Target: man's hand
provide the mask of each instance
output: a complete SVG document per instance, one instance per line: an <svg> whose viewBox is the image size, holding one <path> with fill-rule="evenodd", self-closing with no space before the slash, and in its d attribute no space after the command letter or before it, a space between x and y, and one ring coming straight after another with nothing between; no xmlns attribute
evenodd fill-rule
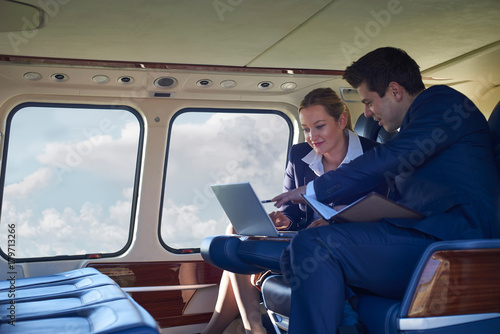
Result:
<svg viewBox="0 0 500 334"><path fill-rule="evenodd" d="M272 212L269 214L271 219L278 230L286 229L290 226L291 222L288 217L287 217L280 211L274 211L276 212Z"/></svg>
<svg viewBox="0 0 500 334"><path fill-rule="evenodd" d="M303 186L298 188L297 188L288 192L283 193L273 198L271 201L276 202L274 206L278 208L280 207L286 203L290 201L295 204L298 204L303 202L303 198L299 195L302 194L306 194L306 187L308 186Z"/></svg>
<svg viewBox="0 0 500 334"><path fill-rule="evenodd" d="M314 221L308 226L306 227L309 228L321 226L325 226L330 224L325 220L323 219L319 219Z"/></svg>

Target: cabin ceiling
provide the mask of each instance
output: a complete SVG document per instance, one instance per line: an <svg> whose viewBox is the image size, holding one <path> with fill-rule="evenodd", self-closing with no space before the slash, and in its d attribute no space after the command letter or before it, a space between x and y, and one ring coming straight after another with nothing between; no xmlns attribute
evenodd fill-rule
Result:
<svg viewBox="0 0 500 334"><path fill-rule="evenodd" d="M374 1L370 0L294 0L185 0L22 0L15 2L0 0L0 54L18 56L142 62L241 66L247 67L297 68L342 70L362 55L380 46L394 46L402 48L418 61L423 71L456 57L498 42L500 38L500 1L496 0L421 0L417 1L405 0ZM19 10L19 2L37 6ZM37 7L43 11L43 20L39 23ZM40 23L43 27L31 31Z"/></svg>

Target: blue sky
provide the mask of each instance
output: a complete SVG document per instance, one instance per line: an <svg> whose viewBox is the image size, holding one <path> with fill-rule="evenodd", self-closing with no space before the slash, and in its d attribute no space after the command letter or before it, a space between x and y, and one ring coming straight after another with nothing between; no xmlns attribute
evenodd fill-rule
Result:
<svg viewBox="0 0 500 334"><path fill-rule="evenodd" d="M91 251L118 251L126 241L128 231L129 217L113 216L110 212L117 206L125 209L124 201L129 203L127 211L130 211L130 193L133 186L139 130L137 119L129 111L82 109L26 107L17 112L11 119L5 185L2 206L2 225L8 222L17 224L18 257L84 253ZM90 241L99 234L106 235L105 231L119 237L106 242L97 240L93 245ZM115 157L109 152L117 152Z"/></svg>
<svg viewBox="0 0 500 334"><path fill-rule="evenodd" d="M224 113L202 114L203 122L199 122L194 113L180 115L175 121L170 141L167 174L167 183L162 216L162 234L167 244L173 247L197 247L205 236L216 234L223 234L229 222L212 192L210 184L250 181L260 199L270 199L281 192L290 130L287 123L281 116L265 114L238 114ZM274 210L271 204L269 211Z"/></svg>

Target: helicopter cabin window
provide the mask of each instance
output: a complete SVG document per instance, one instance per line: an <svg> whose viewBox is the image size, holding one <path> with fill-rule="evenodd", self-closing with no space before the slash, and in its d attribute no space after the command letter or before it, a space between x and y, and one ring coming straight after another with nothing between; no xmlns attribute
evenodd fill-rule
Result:
<svg viewBox="0 0 500 334"><path fill-rule="evenodd" d="M272 198L281 192L288 149L293 134L290 119L281 112L271 111L185 109L178 113L171 122L169 135L162 210L160 228L160 235L164 246L171 251L181 253L188 253L197 251L203 238L211 235L224 234L229 221L217 200L210 186L214 184L241 182L250 182L259 197L263 200ZM268 211L273 211L273 204L263 204Z"/></svg>
<svg viewBox="0 0 500 334"><path fill-rule="evenodd" d="M8 115L2 164L2 179L0 234L2 255L18 259L34 260L33 258L78 256L83 257L112 256L124 251L130 242L135 203L137 176L143 130L142 121L136 112L126 107L46 104L23 104Z"/></svg>

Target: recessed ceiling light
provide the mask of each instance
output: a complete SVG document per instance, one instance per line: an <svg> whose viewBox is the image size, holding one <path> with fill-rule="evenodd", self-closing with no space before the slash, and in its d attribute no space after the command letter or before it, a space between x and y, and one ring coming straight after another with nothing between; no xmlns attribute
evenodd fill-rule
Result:
<svg viewBox="0 0 500 334"><path fill-rule="evenodd" d="M51 79L58 82L62 82L68 80L68 76L66 74L60 73L56 73L51 75Z"/></svg>
<svg viewBox="0 0 500 334"><path fill-rule="evenodd" d="M97 75L92 78L93 83L102 84L109 82L109 77L105 75Z"/></svg>
<svg viewBox="0 0 500 334"><path fill-rule="evenodd" d="M39 73L35 72L28 72L23 75L23 77L26 79L32 81L36 81L41 79L42 77L43 76Z"/></svg>
<svg viewBox="0 0 500 334"><path fill-rule="evenodd" d="M295 89L297 86L298 85L294 82L286 82L280 85L281 89L287 91Z"/></svg>
<svg viewBox="0 0 500 334"><path fill-rule="evenodd" d="M273 87L273 83L269 81L264 81L262 82L261 82L256 86L260 89L264 90L269 89Z"/></svg>
<svg viewBox="0 0 500 334"><path fill-rule="evenodd" d="M221 87L226 88L232 88L236 86L236 82L233 80L225 80L220 83L220 85Z"/></svg>
<svg viewBox="0 0 500 334"><path fill-rule="evenodd" d="M124 84L132 84L134 82L134 78L129 76L122 76L118 78L118 82Z"/></svg>
<svg viewBox="0 0 500 334"><path fill-rule="evenodd" d="M208 79L204 79L197 81L196 85L200 87L208 87L212 85L212 81Z"/></svg>

